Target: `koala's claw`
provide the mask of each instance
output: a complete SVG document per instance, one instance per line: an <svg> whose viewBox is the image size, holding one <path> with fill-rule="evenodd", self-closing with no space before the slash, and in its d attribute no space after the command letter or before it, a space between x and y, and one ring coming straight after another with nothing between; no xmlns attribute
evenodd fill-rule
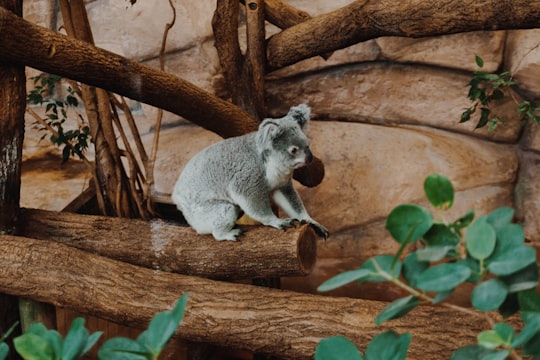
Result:
<svg viewBox="0 0 540 360"><path fill-rule="evenodd" d="M317 235L325 239L326 241L329 236L330 236L328 229L322 225L316 222L307 222Z"/></svg>

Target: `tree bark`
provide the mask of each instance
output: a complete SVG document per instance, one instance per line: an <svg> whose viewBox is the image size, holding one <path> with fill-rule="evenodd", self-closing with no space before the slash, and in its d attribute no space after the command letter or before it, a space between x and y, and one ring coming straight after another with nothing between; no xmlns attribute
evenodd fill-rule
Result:
<svg viewBox="0 0 540 360"><path fill-rule="evenodd" d="M0 61L0 234L16 234L19 213L20 189L21 184L22 152L24 133L24 116L26 104L25 73L24 66ZM6 333L10 327L20 320L18 298L0 292L0 336ZM22 16L22 0L0 0L0 5L13 12L12 16L17 17ZM13 337L21 334L19 326L8 342L11 346ZM20 358L11 352L7 359L17 359Z"/></svg>
<svg viewBox="0 0 540 360"><path fill-rule="evenodd" d="M70 38L30 23L16 16L0 6L0 61L8 61L29 66L47 72L60 75L86 84L96 86L174 113L184 117L196 124L226 138L241 135L258 129L258 122L247 113L238 107L209 93L182 79L154 68L138 63L79 40ZM303 168L301 175L295 174L294 178L306 186L312 187L318 185L324 177L324 166L318 158L311 165Z"/></svg>
<svg viewBox="0 0 540 360"><path fill-rule="evenodd" d="M317 55L347 47L356 43L384 36L422 37L481 30L493 30L538 28L540 23L540 3L527 0L426 0L413 0L400 2L395 0L358 0L342 8L306 21L282 31L269 39L267 46L267 56L268 64L271 69L277 69Z"/></svg>
<svg viewBox="0 0 540 360"><path fill-rule="evenodd" d="M477 342L475 334L485 325L482 317L468 317L464 319L462 314L438 307L419 307L405 317L380 326L374 325L374 318L386 303L346 298L332 298L216 281L146 269L95 255L64 245L46 241L3 235L0 239L0 291L49 303L142 329L155 313L168 310L183 293L190 293L184 319L178 331L178 336L186 340L211 343L232 348L239 348L291 359L310 359L319 340L327 336L340 335L348 337L362 349L375 334L391 328L400 333L411 332L414 338L409 352L411 359L447 359L454 348Z"/></svg>
<svg viewBox="0 0 540 360"><path fill-rule="evenodd" d="M210 235L205 236L197 235L193 229L173 225L160 220L145 221L40 210L22 209L20 235L32 238L59 242L79 249L129 263L149 268L217 279L247 279L256 277L279 276L299 276L308 274L314 265L316 258L316 239L312 230L305 225L284 231L262 226L245 226L245 232L237 242L217 241Z"/></svg>

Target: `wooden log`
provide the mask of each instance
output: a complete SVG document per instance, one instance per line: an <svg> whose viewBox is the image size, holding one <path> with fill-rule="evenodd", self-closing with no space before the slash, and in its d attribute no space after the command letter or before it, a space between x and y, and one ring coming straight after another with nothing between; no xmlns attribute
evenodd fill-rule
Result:
<svg viewBox="0 0 540 360"><path fill-rule="evenodd" d="M347 47L353 44L383 36L423 37L471 31L538 28L540 23L540 3L527 0L453 0L441 2L437 0L412 0L408 1L384 0L359 0L337 10L305 21L276 34L269 39L267 46L267 58L269 67L277 69L317 55Z"/></svg>
<svg viewBox="0 0 540 360"><path fill-rule="evenodd" d="M316 258L316 236L307 224L285 231L263 226L244 226L245 232L237 242L217 241L210 235L197 235L193 229L174 225L160 220L145 221L132 219L82 215L72 213L27 209L22 209L20 229L20 235L36 239L55 241L93 253L137 265L154 269L218 279L248 279L258 277L287 276L300 276L308 274L314 265Z"/></svg>
<svg viewBox="0 0 540 360"><path fill-rule="evenodd" d="M144 328L155 313L169 309L183 293L190 293L185 316L177 335L184 339L275 355L285 359L312 359L315 347L322 338L339 334L347 337L363 349L374 335L390 328L400 333L411 332L414 338L408 355L413 359L435 359L448 358L454 348L477 342L475 336L482 327L488 327L483 317L470 317L444 308L421 306L405 317L379 326L374 326L374 318L386 303L355 299L326 297L217 281L147 269L91 254L62 244L46 241L3 235L0 239L0 291L49 303L138 328Z"/></svg>
<svg viewBox="0 0 540 360"><path fill-rule="evenodd" d="M83 83L105 89L130 98L171 112L184 117L196 124L216 133L224 138L241 135L257 130L259 123L242 109L203 90L189 82L171 74L159 70L130 60L82 41L74 39L33 24L18 17L0 6L0 60L23 64L47 72L60 75ZM312 164L295 173L294 178L306 186L312 187L318 185L324 177L324 166L317 157Z"/></svg>

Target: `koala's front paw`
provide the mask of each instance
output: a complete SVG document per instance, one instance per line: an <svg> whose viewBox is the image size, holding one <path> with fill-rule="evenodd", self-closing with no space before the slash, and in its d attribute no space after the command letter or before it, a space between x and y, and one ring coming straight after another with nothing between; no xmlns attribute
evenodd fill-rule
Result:
<svg viewBox="0 0 540 360"><path fill-rule="evenodd" d="M287 218L283 219L277 219L277 221L272 226L276 228L284 230L291 227L295 226L295 225L298 221L297 219L291 218Z"/></svg>
<svg viewBox="0 0 540 360"><path fill-rule="evenodd" d="M326 241L329 236L329 232L327 228L320 224L314 221L308 221L307 223L311 226L317 235L325 239Z"/></svg>

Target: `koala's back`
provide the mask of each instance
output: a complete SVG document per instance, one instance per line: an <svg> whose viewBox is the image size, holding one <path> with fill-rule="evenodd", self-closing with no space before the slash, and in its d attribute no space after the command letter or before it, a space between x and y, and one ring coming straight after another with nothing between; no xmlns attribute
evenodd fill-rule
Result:
<svg viewBox="0 0 540 360"><path fill-rule="evenodd" d="M259 181L258 177L264 177L255 144L255 134L251 133L240 137L230 138L214 144L204 149L196 155L187 163L174 188L172 198L184 215L191 210L187 207L196 207L207 201L219 200L232 201L230 191L238 186L248 186L251 181ZM246 166L252 167L247 172ZM250 174L249 178L245 178L246 174Z"/></svg>

